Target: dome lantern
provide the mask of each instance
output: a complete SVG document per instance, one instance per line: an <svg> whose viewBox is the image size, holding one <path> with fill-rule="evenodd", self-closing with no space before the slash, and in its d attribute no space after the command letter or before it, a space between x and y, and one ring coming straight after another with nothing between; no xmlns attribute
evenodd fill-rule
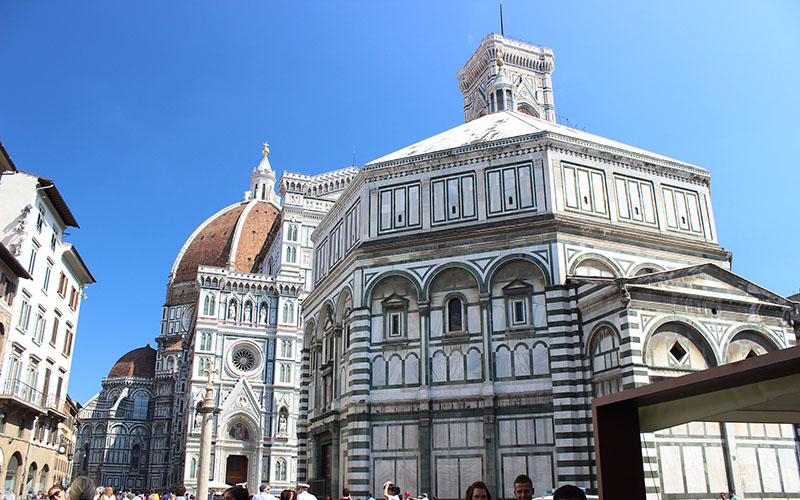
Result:
<svg viewBox="0 0 800 500"><path fill-rule="evenodd" d="M251 189L245 195L245 201L256 199L266 201L273 201L276 196L274 193L274 188L276 181L276 177L268 159L269 149L269 145L265 141L262 151L262 160L254 169L250 177Z"/></svg>

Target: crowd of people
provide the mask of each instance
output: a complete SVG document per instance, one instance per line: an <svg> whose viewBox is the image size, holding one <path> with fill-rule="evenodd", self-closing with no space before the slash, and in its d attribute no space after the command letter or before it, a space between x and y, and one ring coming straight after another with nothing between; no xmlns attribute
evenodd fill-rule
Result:
<svg viewBox="0 0 800 500"><path fill-rule="evenodd" d="M59 485L55 485L49 489L46 495L42 491L28 493L27 500L195 500L194 495L187 495L186 488L179 486L172 492L157 492L152 490L146 493L128 490L115 492L111 487L96 487L91 479L85 476L78 476L66 490ZM251 495L243 484L225 489L219 497L223 500L319 500L309 491L310 485L300 482L295 490L285 489L280 492L279 496L275 496L268 485L261 485L257 494ZM436 497L429 497L426 492L413 497L409 491L403 492L399 486L387 481L384 485L383 500L436 500ZM534 488L531 478L522 474L515 478L513 485L513 493L516 500L533 500ZM556 489L552 495L552 500L587 500L584 490L568 483ZM493 500L493 496L488 487L483 481L474 481L466 490L463 500ZM349 488L343 488L341 500L359 500L352 497ZM14 493L10 489L1 496L0 500L16 500ZM737 500L735 493L731 491L720 495L722 500ZM378 500L368 492L366 500ZM328 495L324 500L337 500Z"/></svg>
<svg viewBox="0 0 800 500"><path fill-rule="evenodd" d="M46 495L41 491L35 493L30 491L26 497L20 496L20 500L150 500L195 500L194 495L186 495L186 489L182 487L176 488L174 492L165 492L160 494L153 490L146 493L140 491L134 492L130 490L119 491L115 492L112 487L96 487L91 479L86 476L78 476L70 485L68 489L64 489L61 485L54 485L48 490ZM15 495L9 489L0 499L1 500L16 500Z"/></svg>
<svg viewBox="0 0 800 500"><path fill-rule="evenodd" d="M223 500L319 500L309 490L309 484L299 483L296 490L287 489L282 490L279 497L272 494L268 485L262 485L258 494L251 496L243 486L235 486L224 491ZM427 493L422 493L414 497L409 491L403 492L400 487L389 481L384 484L383 500L436 500L436 497L429 497ZM523 474L514 478L513 491L516 500L533 500L534 488L531 478ZM554 491L552 496L553 500L587 500L584 490L576 486L567 484L562 486ZM464 495L463 500L493 500L493 497L487 485L482 481L474 481L467 489ZM341 500L359 500L352 497L349 488L343 488ZM377 500L371 493L367 493L367 500ZM327 496L322 500L337 500L333 497Z"/></svg>

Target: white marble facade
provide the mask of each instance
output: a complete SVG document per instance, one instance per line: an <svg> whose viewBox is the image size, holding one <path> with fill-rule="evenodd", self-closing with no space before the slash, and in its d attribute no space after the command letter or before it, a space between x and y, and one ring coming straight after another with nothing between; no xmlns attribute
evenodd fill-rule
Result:
<svg viewBox="0 0 800 500"><path fill-rule="evenodd" d="M718 245L710 194L710 173L699 167L567 127L516 109L474 116L468 109L465 124L366 164L315 231L314 288L304 303L304 341L300 431L300 471L317 495L334 495L345 485L357 496L376 491L388 479L413 493L426 492L440 498L460 498L470 482L483 478L498 498L512 498L511 482L518 473L529 474L538 493L565 482L595 489L590 398L794 345L797 325L797 305L730 272L731 254ZM691 425L644 436L648 494L654 498L717 498L719 491L731 486L751 499L776 490L798 498L798 467L791 427L739 427L727 432ZM515 72L515 52L538 53L552 66L552 51L488 36L459 75L476 68L492 73L491 64L503 58L503 71ZM467 103L471 86L461 84Z"/></svg>

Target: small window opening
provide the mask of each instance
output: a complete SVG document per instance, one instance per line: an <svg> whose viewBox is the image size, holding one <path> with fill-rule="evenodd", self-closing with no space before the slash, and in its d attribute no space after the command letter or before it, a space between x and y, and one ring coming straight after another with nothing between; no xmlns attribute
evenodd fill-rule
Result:
<svg viewBox="0 0 800 500"><path fill-rule="evenodd" d="M461 300L457 298L453 298L448 303L448 332L457 332L463 330L462 311L462 304Z"/></svg>
<svg viewBox="0 0 800 500"><path fill-rule="evenodd" d="M402 223L402 214L398 214L397 219L398 223Z"/></svg>
<svg viewBox="0 0 800 500"><path fill-rule="evenodd" d="M676 341L670 349L670 353L679 363L682 362L687 354L687 351Z"/></svg>
<svg viewBox="0 0 800 500"><path fill-rule="evenodd" d="M400 330L400 313L393 313L390 318L390 336L396 337L401 335Z"/></svg>

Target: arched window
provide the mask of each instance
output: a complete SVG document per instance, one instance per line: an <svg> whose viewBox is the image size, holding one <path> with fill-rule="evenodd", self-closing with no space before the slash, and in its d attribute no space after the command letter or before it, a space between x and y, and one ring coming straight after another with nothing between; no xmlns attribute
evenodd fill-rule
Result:
<svg viewBox="0 0 800 500"><path fill-rule="evenodd" d="M463 312L464 306L462 300L459 298L452 298L447 303L446 313L447 315L447 332L459 332L465 330L463 318L464 316Z"/></svg>
<svg viewBox="0 0 800 500"><path fill-rule="evenodd" d="M197 459L193 456L190 462L189 477L192 479L196 478L197 470Z"/></svg>
<svg viewBox="0 0 800 500"><path fill-rule="evenodd" d="M701 334L686 324L677 322L670 322L662 325L653 333L647 343L646 362L652 368L666 368L670 370L670 376L683 374L681 372L700 370L715 366L716 362L711 349ZM665 370L659 370L661 373L655 377L651 376L651 380L657 380L664 376Z"/></svg>
<svg viewBox="0 0 800 500"><path fill-rule="evenodd" d="M39 484L38 491L46 491L51 484L49 481L49 467L46 463L42 469L39 480Z"/></svg>
<svg viewBox="0 0 800 500"><path fill-rule="evenodd" d="M592 368L594 379L594 393L595 397L603 396L609 394L619 392L622 388L622 375L619 369L620 362L619 357L619 341L615 332L609 327L605 326L600 328L595 334L592 339L590 350L592 362Z"/></svg>
<svg viewBox="0 0 800 500"><path fill-rule="evenodd" d="M287 465L285 459L277 459L275 465L275 479L278 481L287 481Z"/></svg>
<svg viewBox="0 0 800 500"><path fill-rule="evenodd" d="M289 303L285 303L283 311L283 323L294 323L294 311L293 304Z"/></svg>

